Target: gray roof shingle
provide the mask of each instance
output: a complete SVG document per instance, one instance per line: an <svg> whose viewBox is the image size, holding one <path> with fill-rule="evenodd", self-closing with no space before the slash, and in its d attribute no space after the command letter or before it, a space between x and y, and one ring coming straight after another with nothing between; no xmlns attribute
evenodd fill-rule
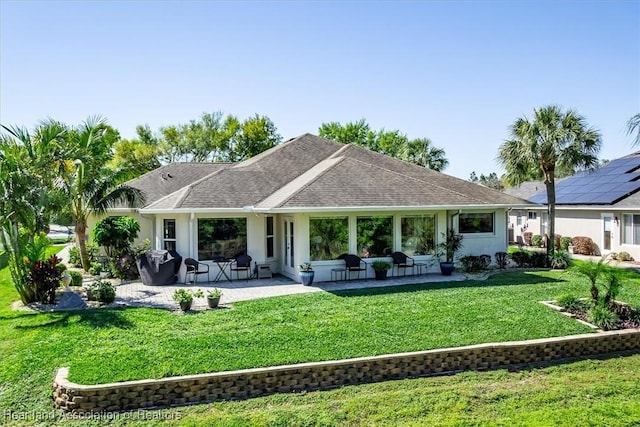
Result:
<svg viewBox="0 0 640 427"><path fill-rule="evenodd" d="M190 210L224 208L241 209L246 206L267 209L375 207L413 206L417 207L460 206L525 205L527 201L482 186L383 155L355 145L345 145L309 134L305 134L284 143L248 160L223 169L192 184L182 192L181 197L165 197L147 207L148 211L171 209L183 209Z"/></svg>
<svg viewBox="0 0 640 427"><path fill-rule="evenodd" d="M231 166L229 163L201 163L175 162L160 167L126 183L126 184L143 192L145 196L145 202L147 206L185 187L210 174Z"/></svg>

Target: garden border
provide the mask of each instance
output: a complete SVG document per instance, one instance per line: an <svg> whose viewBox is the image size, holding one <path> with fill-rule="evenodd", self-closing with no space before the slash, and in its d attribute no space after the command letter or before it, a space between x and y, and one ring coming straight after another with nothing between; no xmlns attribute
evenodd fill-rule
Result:
<svg viewBox="0 0 640 427"><path fill-rule="evenodd" d="M442 375L468 370L487 370L553 362L590 356L598 356L634 352L640 352L640 329L629 329L589 334L523 341L484 344L424 351L260 368L95 385L80 385L68 381L69 367L58 368L53 385L53 398L55 408L78 413L124 411L148 408L185 405L233 399L243 399L276 393L334 389L340 386L425 376Z"/></svg>

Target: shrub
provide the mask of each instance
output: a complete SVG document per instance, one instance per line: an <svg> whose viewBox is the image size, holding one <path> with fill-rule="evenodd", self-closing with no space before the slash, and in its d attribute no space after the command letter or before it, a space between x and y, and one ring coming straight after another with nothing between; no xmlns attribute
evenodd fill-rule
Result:
<svg viewBox="0 0 640 427"><path fill-rule="evenodd" d="M573 251L574 254L589 255L595 255L595 245L591 238L587 237L577 236L572 239Z"/></svg>
<svg viewBox="0 0 640 427"><path fill-rule="evenodd" d="M100 302L108 304L114 301L116 293L114 286L110 282L102 280L99 280L94 282L89 285L89 289L91 292L93 298Z"/></svg>
<svg viewBox="0 0 640 427"><path fill-rule="evenodd" d="M543 239L541 235L535 234L537 235L533 235L531 239L531 246L539 247L543 247Z"/></svg>
<svg viewBox="0 0 640 427"><path fill-rule="evenodd" d="M98 262L91 262L89 270L89 274L94 275L98 275L102 272L103 268L102 264Z"/></svg>
<svg viewBox="0 0 640 427"><path fill-rule="evenodd" d="M557 269L566 269L570 265L571 261L571 257L569 253L565 251L559 249L554 251L549 261L552 268Z"/></svg>
<svg viewBox="0 0 640 427"><path fill-rule="evenodd" d="M526 246L531 246L532 244L532 239L533 233L531 232L524 232L523 235L523 239Z"/></svg>
<svg viewBox="0 0 640 427"><path fill-rule="evenodd" d="M559 247L562 250L568 251L570 245L572 245L572 238L567 236L564 236L560 238Z"/></svg>
<svg viewBox="0 0 640 427"><path fill-rule="evenodd" d="M619 318L616 313L601 305L596 305L587 312L587 321L595 325L604 330L609 330L617 328L619 322Z"/></svg>
<svg viewBox="0 0 640 427"><path fill-rule="evenodd" d="M542 252L531 252L530 255L530 261L531 267L538 268L544 268L548 266L548 261L547 254Z"/></svg>
<svg viewBox="0 0 640 427"><path fill-rule="evenodd" d="M69 264L75 267L82 267L81 258L80 252L78 247L74 245L69 250ZM98 248L96 245L88 242L86 244L87 256L88 254L90 264L96 261L97 258Z"/></svg>
<svg viewBox="0 0 640 427"><path fill-rule="evenodd" d="M59 285L62 278L62 272L58 267L59 259L53 254L48 260L32 262L25 260L28 265L27 283L34 287L37 300L44 304L55 304L55 290Z"/></svg>
<svg viewBox="0 0 640 427"><path fill-rule="evenodd" d="M554 237L554 248L556 249L560 249L560 241L562 237L561 235L557 234L555 234Z"/></svg>
<svg viewBox="0 0 640 427"><path fill-rule="evenodd" d="M462 267L463 271L468 272L472 272L484 270L488 268L491 258L489 255L484 255L476 256L472 255L468 255L460 258L460 262L462 263Z"/></svg>
<svg viewBox="0 0 640 427"><path fill-rule="evenodd" d="M629 253L625 251L622 251L617 254L616 259L620 261L633 261L633 259Z"/></svg>
<svg viewBox="0 0 640 427"><path fill-rule="evenodd" d="M497 252L495 253L496 263L498 267L498 268L502 269L506 268L508 261L508 256L506 252Z"/></svg>
<svg viewBox="0 0 640 427"><path fill-rule="evenodd" d="M71 285L74 286L81 286L82 284L83 278L82 274L76 271L70 271L69 273L71 277Z"/></svg>
<svg viewBox="0 0 640 427"><path fill-rule="evenodd" d="M77 267L81 267L81 259L80 252L78 247L74 245L69 250L69 262L72 266Z"/></svg>
<svg viewBox="0 0 640 427"><path fill-rule="evenodd" d="M517 267L521 267L521 268L530 266L530 252L526 251L516 251L512 253L511 252L510 256L512 260L513 260Z"/></svg>
<svg viewBox="0 0 640 427"><path fill-rule="evenodd" d="M129 217L114 217L105 218L98 222L93 229L93 236L95 243L105 248L106 253L109 258L116 258L127 252L131 245L138 235L140 228L139 222L133 218Z"/></svg>
<svg viewBox="0 0 640 427"><path fill-rule="evenodd" d="M563 308L569 312L573 313L582 311L586 311L588 304L584 301L574 295L570 294L563 294L565 295L558 296L555 300L556 304Z"/></svg>

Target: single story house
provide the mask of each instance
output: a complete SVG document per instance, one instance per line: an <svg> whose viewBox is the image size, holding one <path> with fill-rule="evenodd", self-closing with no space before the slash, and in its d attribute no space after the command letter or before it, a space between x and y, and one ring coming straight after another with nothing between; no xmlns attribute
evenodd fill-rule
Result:
<svg viewBox="0 0 640 427"><path fill-rule="evenodd" d="M596 245L598 254L604 255L614 252L627 251L635 260L640 260L640 151L611 161L593 171L584 171L556 182L556 215L555 232L560 235L572 237L581 236L590 237ZM542 235L547 234L548 227L547 200L546 188L541 181L525 183L520 187L504 190L508 194L528 200L536 204L526 209L514 209L509 214L509 227L514 230L514 239L519 242L523 232L527 231Z"/></svg>
<svg viewBox="0 0 640 427"><path fill-rule="evenodd" d="M248 160L234 164L204 163L173 163L150 172L128 183L146 193L146 206L137 210L115 209L109 214L135 216L141 223L140 239L149 238L154 249L175 249L184 257L191 257L211 265L214 272L219 268L212 260L218 257L231 257L246 251L257 263L270 265L271 271L299 281L298 265L310 261L316 273L316 281L331 281L331 270L345 265L336 257L343 253L357 254L369 263L378 258L385 259L392 251L402 251L422 262L432 259L446 229L452 227L464 236L462 254L494 254L507 248L507 213L512 209L524 209L530 206L528 202L492 189L392 158L352 144L346 145L308 134L289 140Z"/></svg>

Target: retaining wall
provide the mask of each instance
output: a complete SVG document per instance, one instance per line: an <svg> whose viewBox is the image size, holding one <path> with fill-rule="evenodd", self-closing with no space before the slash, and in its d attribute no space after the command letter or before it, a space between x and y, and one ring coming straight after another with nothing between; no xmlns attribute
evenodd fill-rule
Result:
<svg viewBox="0 0 640 427"><path fill-rule="evenodd" d="M88 412L121 411L145 408L182 405L233 399L241 399L282 392L325 390L346 385L442 374L466 370L486 370L528 364L534 364L580 357L640 351L640 329L635 329L526 341L476 345L454 348L330 361L165 378L95 385L78 385L67 380L69 368L59 368L53 386L54 407L81 413Z"/></svg>

